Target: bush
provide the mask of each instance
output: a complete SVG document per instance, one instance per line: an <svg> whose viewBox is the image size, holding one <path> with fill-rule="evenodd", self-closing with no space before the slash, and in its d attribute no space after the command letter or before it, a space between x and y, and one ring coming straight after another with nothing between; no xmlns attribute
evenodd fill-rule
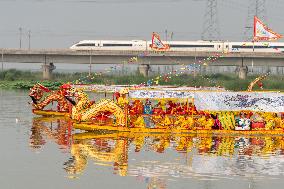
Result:
<svg viewBox="0 0 284 189"><path fill-rule="evenodd" d="M73 83L96 84L114 84L125 85L138 84L146 82L149 80L155 81L158 75L149 77L145 77L141 74L129 75L93 75L90 77L88 77L88 73L54 73L52 81L41 81L42 73L40 72L20 71L15 69L11 69L0 72L0 88L13 88L28 89L37 83L41 83L47 87L51 89L56 89L64 83L69 82ZM255 75L250 76L245 80L241 80L234 74L222 74L200 75L196 75L195 78L192 74L188 74L176 75L172 74L167 76L170 77L167 82L164 75L159 79L159 85L191 86L195 87L204 86L220 86L224 87L229 90L236 90L234 91L246 90L250 82L259 76ZM283 77L277 76L270 76L263 81L264 89L269 90L284 90ZM258 88L256 85L255 87L256 91Z"/></svg>
<svg viewBox="0 0 284 189"><path fill-rule="evenodd" d="M16 78L15 79L15 74L12 72L6 72L8 73L4 73L4 80L10 81L14 81Z"/></svg>

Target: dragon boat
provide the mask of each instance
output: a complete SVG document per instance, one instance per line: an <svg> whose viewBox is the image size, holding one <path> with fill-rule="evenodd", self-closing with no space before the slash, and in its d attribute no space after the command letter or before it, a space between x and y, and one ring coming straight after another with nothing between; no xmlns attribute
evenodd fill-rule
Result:
<svg viewBox="0 0 284 189"><path fill-rule="evenodd" d="M71 85L67 84L62 84L64 85L60 86L58 90L53 91L46 87L40 84L35 84L30 90L30 91L29 95L32 100L33 101L31 103L33 107L32 112L37 115L46 116L67 116L67 118L70 114L70 109L71 107L67 99L65 98L67 91L71 89ZM56 104L56 107L52 106Z"/></svg>
<svg viewBox="0 0 284 189"><path fill-rule="evenodd" d="M284 134L284 94L276 91L252 91L253 86L265 78L265 76L261 76L253 81L249 86L247 91L238 92L226 91L222 89L207 90L194 88L194 90L191 89L167 87L163 88L120 88L119 92L113 92L113 99L102 99L97 102L91 101L86 93L82 90L75 89L71 86L66 84L60 87L58 91L53 92L43 100L39 102L42 90L47 91L42 85L35 86L30 93L35 108L34 113L40 115L57 114L72 117L74 128L88 131L101 130L105 130L122 132L145 133L189 133L238 134ZM54 100L58 102L56 111L50 112L40 109Z"/></svg>

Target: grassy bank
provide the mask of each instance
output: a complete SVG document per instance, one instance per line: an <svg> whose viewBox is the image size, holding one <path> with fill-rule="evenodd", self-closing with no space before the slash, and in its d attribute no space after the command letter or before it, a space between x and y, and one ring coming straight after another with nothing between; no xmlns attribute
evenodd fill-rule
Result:
<svg viewBox="0 0 284 189"><path fill-rule="evenodd" d="M108 75L94 75L91 77L87 77L89 73L54 73L52 81L43 81L41 78L43 73L39 72L20 71L13 69L11 70L6 70L0 73L0 88L7 88L28 89L34 85L39 82L48 87L52 89L55 89L62 84L68 82L81 82L87 84L104 84L108 85L113 84L138 84L146 82L150 79L156 78L155 76L147 78L139 74L127 75L120 76ZM248 76L247 80L241 80L234 74L214 74L212 75L198 75L194 77L193 75L180 75L178 76L172 75L167 79L163 78L163 77L159 79L159 84L162 85L190 86L221 86L226 88L226 89L238 91L239 90L246 90L249 83L255 79L257 75ZM284 83L283 85L284 77L282 76L270 76L265 80L263 82L264 88L268 90L279 90L284 91Z"/></svg>

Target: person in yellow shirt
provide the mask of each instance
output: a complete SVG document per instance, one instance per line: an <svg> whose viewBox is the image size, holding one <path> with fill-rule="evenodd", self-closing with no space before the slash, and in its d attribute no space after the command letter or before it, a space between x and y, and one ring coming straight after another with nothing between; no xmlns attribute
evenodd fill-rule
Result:
<svg viewBox="0 0 284 189"><path fill-rule="evenodd" d="M120 93L120 97L118 98L117 102L120 107L123 107L130 102L128 100L126 97L126 93L127 95L128 91L125 87L125 89L123 89L118 93Z"/></svg>
<svg viewBox="0 0 284 189"><path fill-rule="evenodd" d="M118 105L122 107L126 105L124 104L128 104L128 100L126 99L125 95L123 95L119 97L118 100Z"/></svg>

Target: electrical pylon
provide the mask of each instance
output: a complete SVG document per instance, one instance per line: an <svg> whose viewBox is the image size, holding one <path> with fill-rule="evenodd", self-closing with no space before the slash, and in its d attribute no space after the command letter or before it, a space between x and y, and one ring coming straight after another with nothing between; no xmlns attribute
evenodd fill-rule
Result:
<svg viewBox="0 0 284 189"><path fill-rule="evenodd" d="M248 14L246 19L246 23L244 33L244 40L247 41L252 41L253 39L253 32L254 16L256 16L262 20L266 21L265 20L266 16L266 11L265 7L266 0L248 0Z"/></svg>
<svg viewBox="0 0 284 189"><path fill-rule="evenodd" d="M220 33L218 19L218 13L217 0L207 0L207 4L206 11L204 17L203 29L202 34L202 40L220 40Z"/></svg>

